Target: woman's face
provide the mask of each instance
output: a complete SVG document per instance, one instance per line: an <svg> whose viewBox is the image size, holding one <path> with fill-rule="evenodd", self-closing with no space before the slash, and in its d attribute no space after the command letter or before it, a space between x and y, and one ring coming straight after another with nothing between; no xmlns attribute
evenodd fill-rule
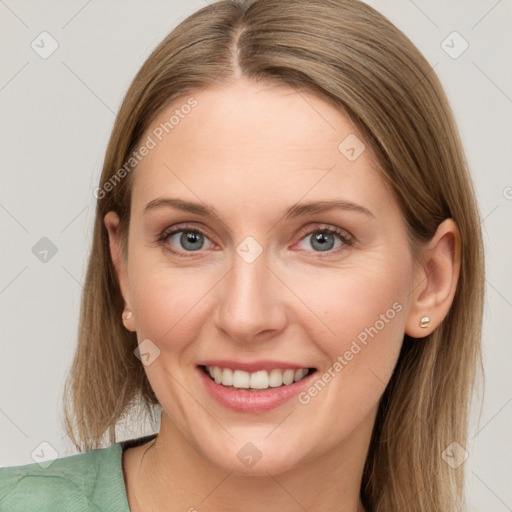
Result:
<svg viewBox="0 0 512 512"><path fill-rule="evenodd" d="M368 442L380 398L391 375L401 347L415 279L413 262L400 210L389 188L378 174L368 148L347 117L322 99L290 88L256 84L242 79L229 86L207 88L176 102L162 113L141 140L149 149L134 171L127 260L120 262L119 272L124 298L134 315L124 324L137 333L147 376L164 412L161 429L171 425L204 457L228 470L251 474L276 474L337 449ZM216 381L206 374L209 369Z"/></svg>

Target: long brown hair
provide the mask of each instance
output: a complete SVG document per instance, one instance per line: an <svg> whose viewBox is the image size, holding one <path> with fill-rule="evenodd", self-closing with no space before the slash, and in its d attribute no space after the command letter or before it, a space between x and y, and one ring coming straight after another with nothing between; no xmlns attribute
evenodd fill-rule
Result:
<svg viewBox="0 0 512 512"><path fill-rule="evenodd" d="M484 264L479 214L469 170L450 107L436 74L410 40L381 14L358 0L243 0L214 2L186 19L154 50L134 79L121 106L106 153L99 189L92 246L82 300L77 350L64 391L65 428L76 447L82 451L100 447L107 431L109 444L116 442L115 426L142 409L150 414L158 402L140 362L134 355L137 337L123 327L121 316L124 305L110 255L108 235L102 219L109 210L119 213L122 240L127 240L133 171L125 165L157 115L172 102L214 83L229 83L241 74L250 79L279 83L320 95L347 115L365 138L393 190L407 226L413 249L432 238L443 219L453 218L461 232L461 272L452 307L441 325L420 342L405 336L398 364L381 400L363 476L361 495L364 505L373 511L444 512L460 504L464 479L463 466L455 469L444 461L441 453L453 442L466 446L468 410L477 370L481 369L480 352L484 283Z"/></svg>

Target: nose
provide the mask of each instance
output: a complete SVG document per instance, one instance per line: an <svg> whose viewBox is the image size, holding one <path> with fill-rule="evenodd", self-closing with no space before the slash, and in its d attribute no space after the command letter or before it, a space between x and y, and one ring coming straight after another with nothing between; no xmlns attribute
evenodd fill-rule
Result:
<svg viewBox="0 0 512 512"><path fill-rule="evenodd" d="M286 299L282 284L276 277L269 266L269 262L264 253L250 264L236 254L234 255L232 268L224 278L221 285L217 291L217 307L214 317L218 328L226 335L236 342L247 343L254 341L260 341L275 337L285 329L288 320L287 315Z"/></svg>

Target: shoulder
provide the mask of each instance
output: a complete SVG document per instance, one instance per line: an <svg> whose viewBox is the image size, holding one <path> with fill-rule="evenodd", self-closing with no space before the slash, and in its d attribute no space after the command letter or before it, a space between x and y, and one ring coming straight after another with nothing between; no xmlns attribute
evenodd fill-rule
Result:
<svg viewBox="0 0 512 512"><path fill-rule="evenodd" d="M0 468L0 512L35 511L41 512L76 511L99 511L103 510L129 512L122 470L122 447L120 442L109 447L45 462L5 468Z"/></svg>

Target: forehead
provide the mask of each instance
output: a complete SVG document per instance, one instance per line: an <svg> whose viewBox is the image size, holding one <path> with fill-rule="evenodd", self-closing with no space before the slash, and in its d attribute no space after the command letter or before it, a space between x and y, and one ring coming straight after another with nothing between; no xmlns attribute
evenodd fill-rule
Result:
<svg viewBox="0 0 512 512"><path fill-rule="evenodd" d="M157 197L170 193L195 198L215 196L220 202L243 203L248 200L268 203L275 199L296 201L306 194L312 195L340 191L354 199L364 200L370 188L380 187L382 194L389 193L375 168L375 164L356 129L341 111L320 97L285 86L250 82L242 79L228 86L215 86L183 96L161 112L143 137L142 142L151 138L154 146L138 165L135 171L132 204L138 207Z"/></svg>

